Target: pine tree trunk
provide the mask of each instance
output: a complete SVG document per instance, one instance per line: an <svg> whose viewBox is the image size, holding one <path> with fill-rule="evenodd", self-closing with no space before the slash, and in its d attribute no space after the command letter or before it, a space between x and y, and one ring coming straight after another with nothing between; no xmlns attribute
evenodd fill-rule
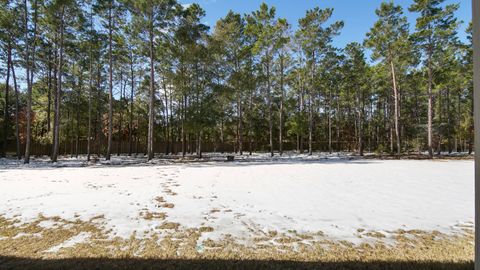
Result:
<svg viewBox="0 0 480 270"><path fill-rule="evenodd" d="M77 93L77 103L76 118L76 122L75 148L75 157L78 158L79 152L79 148L80 128L80 118L81 104L80 106L81 98L81 90L83 86L83 81L82 70L79 77L79 83Z"/></svg>
<svg viewBox="0 0 480 270"><path fill-rule="evenodd" d="M443 102L442 98L443 94L443 89L440 89L438 97L438 114L437 112L438 118L438 125L439 127L442 125L443 121L443 113L442 115L443 107ZM436 145L437 156L441 154L442 146L443 132L440 131L442 130L439 130L438 135L438 142Z"/></svg>
<svg viewBox="0 0 480 270"><path fill-rule="evenodd" d="M113 28L112 21L112 0L110 0L108 24L109 32L109 38L108 36L109 42L108 46L109 62L109 95L108 100L109 98L108 123L108 132L107 145L106 160L110 160L111 156L113 125L113 66L112 43Z"/></svg>
<svg viewBox="0 0 480 270"><path fill-rule="evenodd" d="M271 94L270 67L270 61L268 51L266 56L267 58L266 68L267 74L267 96L268 116L269 136L269 140L270 154L273 158L274 154L273 145L273 129L272 108Z"/></svg>
<svg viewBox="0 0 480 270"><path fill-rule="evenodd" d="M17 159L19 159L20 160L22 156L21 155L20 132L19 125L19 92L16 79L15 70L13 62L11 62L10 66L12 73L15 95L15 127L16 147L16 151Z"/></svg>
<svg viewBox="0 0 480 270"><path fill-rule="evenodd" d="M174 135L174 128L173 128L170 126L169 129L170 136L169 136L171 140L171 151L169 151L173 154L176 154L177 152L176 144L175 143L176 141ZM170 117L169 122L170 124L173 123L173 97L172 90L173 89L169 88L169 102L170 112Z"/></svg>
<svg viewBox="0 0 480 270"><path fill-rule="evenodd" d="M27 44L26 49L27 58L26 56L27 63L27 68L26 72L31 74L27 74L27 124L26 137L25 156L24 163L28 164L30 160L31 135L32 115L32 93L33 81L35 65L35 56L37 33L37 18L38 10L37 1L35 1L33 5L34 7L34 21L33 38L31 56L31 62L29 53L30 55L29 49ZM26 38L26 43L29 44L28 37L28 12L27 1L25 0L25 10L26 18L25 16Z"/></svg>
<svg viewBox="0 0 480 270"><path fill-rule="evenodd" d="M30 53L28 35L29 31L28 26L28 16L29 18L27 0L24 1L25 27L25 67L26 71L27 89L27 106L26 110L27 122L26 138L25 153L25 157L24 162L25 164L29 163L30 155L30 146L31 140L30 142L31 124L31 102L32 100L31 93L30 66Z"/></svg>
<svg viewBox="0 0 480 270"><path fill-rule="evenodd" d="M357 115L358 135L357 133L358 139L358 155L363 156L364 147L363 146L363 106L362 102L363 98L362 97L361 90L357 88L356 100L357 106Z"/></svg>
<svg viewBox="0 0 480 270"><path fill-rule="evenodd" d="M150 61L150 80L149 103L148 127L148 137L147 148L148 160L152 160L154 156L153 149L153 139L154 117L154 109L155 91L154 86L155 82L154 75L154 43L153 45L154 39L153 32L154 28L153 23L153 9L150 19L149 39Z"/></svg>
<svg viewBox="0 0 480 270"><path fill-rule="evenodd" d="M186 143L185 126L186 108L186 96L184 95L182 95L182 102L181 100L182 106L181 104L182 108L181 113L182 114L181 119L181 140L182 154L182 158L185 158L186 152Z"/></svg>
<svg viewBox="0 0 480 270"><path fill-rule="evenodd" d="M252 155L253 147L253 125L252 121L253 109L253 90L250 90L249 92L249 96L248 115L248 132L249 150L249 155Z"/></svg>
<svg viewBox="0 0 480 270"><path fill-rule="evenodd" d="M446 108L447 126L447 134L448 146L447 144L448 149L447 149L449 154L451 154L453 150L452 147L452 134L451 129L452 131L452 125L450 111L450 92L448 87L446 90L446 101L447 103Z"/></svg>
<svg viewBox="0 0 480 270"><path fill-rule="evenodd" d="M119 112L119 126L117 138L117 156L120 156L122 151L122 140L123 116L123 106L124 94L126 87L126 82L124 85L123 80L123 72L121 72L120 77L120 94L119 107L120 105Z"/></svg>
<svg viewBox="0 0 480 270"><path fill-rule="evenodd" d="M340 139L340 131L341 127L340 122L340 111L339 90L337 86L336 88L336 94L337 98L336 105L336 115L335 119L336 125L336 151L338 152L342 150L341 148Z"/></svg>
<svg viewBox="0 0 480 270"><path fill-rule="evenodd" d="M62 87L62 80L63 58L63 50L64 22L64 11L65 7L63 5L61 15L60 35L59 48L59 53L57 71L58 78L57 81L57 90L55 95L54 106L55 104L54 113L54 129L53 140L52 161L57 163L59 148L59 143L60 121L60 107Z"/></svg>
<svg viewBox="0 0 480 270"><path fill-rule="evenodd" d="M311 83L309 93L308 92L309 98L309 126L309 150L308 154L311 155L313 154L313 103L313 92L314 86L315 66L315 52L312 52L312 62L311 79Z"/></svg>
<svg viewBox="0 0 480 270"><path fill-rule="evenodd" d="M8 136L9 123L10 119L9 110L9 90L10 70L10 66L12 62L11 59L11 47L9 42L7 49L7 69L6 73L5 92L5 99L4 112L3 133L3 140L2 149L0 155L1 157L5 157L6 155L7 144Z"/></svg>
<svg viewBox="0 0 480 270"><path fill-rule="evenodd" d="M131 54L130 70L131 76L131 84L130 101L130 105L129 124L129 149L128 156L132 156L132 150L133 144L132 140L133 134L132 136L133 130L133 119L134 91L134 82L135 78L133 66L133 51Z"/></svg>
<svg viewBox="0 0 480 270"><path fill-rule="evenodd" d="M332 92L333 91L329 90L328 109L327 113L328 121L328 144L329 152L331 155L332 151L332 129L331 112L332 96Z"/></svg>
<svg viewBox="0 0 480 270"><path fill-rule="evenodd" d="M202 158L202 137L203 133L202 130L200 130L197 135L197 150L196 150L198 158Z"/></svg>
<svg viewBox="0 0 480 270"><path fill-rule="evenodd" d="M103 120L102 113L103 115L102 109L101 102L101 96L102 92L100 87L102 82L101 81L102 76L101 75L101 65L99 62L97 65L97 74L96 85L97 93L96 101L97 99L96 106L96 117L95 134L96 132L95 140L97 151L97 156L99 159L102 153L102 149L103 143L102 145L103 131Z"/></svg>
<svg viewBox="0 0 480 270"><path fill-rule="evenodd" d="M169 112L168 107L169 105L167 91L167 85L165 80L165 76L163 76L162 80L163 84L162 82L163 87L165 104L164 106L165 124L165 155L168 155L170 151L170 127Z"/></svg>
<svg viewBox="0 0 480 270"><path fill-rule="evenodd" d="M280 102L279 123L279 151L281 157L283 154L283 124L284 104L283 106L285 93L284 92L284 58L282 55L280 58L280 73L281 71L280 78L280 89L281 93Z"/></svg>
<svg viewBox="0 0 480 270"><path fill-rule="evenodd" d="M240 94L237 89L237 100L238 120L238 148L240 155L243 155L243 111L241 99L241 94Z"/></svg>
<svg viewBox="0 0 480 270"><path fill-rule="evenodd" d="M432 130L433 108L433 96L432 92L433 82L433 78L431 62L431 55L429 52L428 61L428 65L427 69L428 77L428 110L427 131L428 149L429 157L431 158L433 157L432 134Z"/></svg>
<svg viewBox="0 0 480 270"><path fill-rule="evenodd" d="M47 133L50 133L51 127L51 104L52 84L52 71L51 56L51 52L49 49L48 56L48 81L47 100L47 113L46 111L47 117Z"/></svg>
<svg viewBox="0 0 480 270"><path fill-rule="evenodd" d="M91 133L92 119L91 115L92 111L92 102L93 80L93 61L92 44L90 44L89 51L89 80L88 101L88 117L87 138L87 162L90 162L91 158ZM90 29L92 32L93 28L93 12L91 12L90 15Z"/></svg>
<svg viewBox="0 0 480 270"><path fill-rule="evenodd" d="M394 95L394 124L396 140L397 151L397 155L401 153L400 128L399 121L399 110L400 112L399 103L399 96L397 86L396 76L394 64L392 58L390 60L390 66L391 70L392 80Z"/></svg>

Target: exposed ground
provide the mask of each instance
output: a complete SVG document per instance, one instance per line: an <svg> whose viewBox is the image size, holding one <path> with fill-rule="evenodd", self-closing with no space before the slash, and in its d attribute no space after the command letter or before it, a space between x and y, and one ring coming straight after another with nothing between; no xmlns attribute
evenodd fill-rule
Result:
<svg viewBox="0 0 480 270"><path fill-rule="evenodd" d="M124 157L118 158L109 163L86 164L78 159L64 159L54 166L43 159L37 159L30 165L22 165L12 160L0 160L0 269L83 269L98 265L102 268L131 268L154 269L158 266L178 268L297 269L471 269L473 257L473 161L444 159L430 160L400 160L360 159L355 157L318 154L312 157L291 155L271 160L260 154L233 162L223 162L223 156L182 163L164 159L148 163Z"/></svg>

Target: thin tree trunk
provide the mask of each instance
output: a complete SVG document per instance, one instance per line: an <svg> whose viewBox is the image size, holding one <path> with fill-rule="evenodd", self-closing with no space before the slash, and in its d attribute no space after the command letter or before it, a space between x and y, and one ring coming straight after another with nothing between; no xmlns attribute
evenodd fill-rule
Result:
<svg viewBox="0 0 480 270"><path fill-rule="evenodd" d="M270 154L273 158L274 155L273 144L273 126L272 111L271 90L270 65L270 61L268 51L266 56L267 60L266 66L267 74L267 97L268 115L269 135Z"/></svg>
<svg viewBox="0 0 480 270"><path fill-rule="evenodd" d="M52 161L57 163L59 148L59 141L60 119L60 107L62 87L62 80L63 58L63 46L64 24L64 11L65 7L63 5L61 15L60 34L59 55L57 71L58 75L57 84L57 89L55 97L54 120L54 136L52 156Z"/></svg>
<svg viewBox="0 0 480 270"><path fill-rule="evenodd" d="M31 99L32 99L31 95L32 91L31 92L30 69L30 53L28 35L29 31L28 26L28 16L29 18L27 0L24 0L24 5L25 27L25 63L26 69L27 91L27 106L26 110L27 122L26 139L25 152L25 156L24 163L29 163L30 155L30 150L31 116Z"/></svg>
<svg viewBox="0 0 480 270"><path fill-rule="evenodd" d="M197 135L197 152L196 150L198 158L202 158L202 137L203 133L202 130L200 130Z"/></svg>
<svg viewBox="0 0 480 270"><path fill-rule="evenodd" d="M100 86L101 86L101 63L97 63L97 78L96 80L97 98L96 109L97 107L96 119L97 119L95 127L95 132L96 134L95 139L97 147L97 157L100 158L102 150L103 126L102 108L101 103L101 96L102 90Z"/></svg>
<svg viewBox="0 0 480 270"><path fill-rule="evenodd" d="M399 98L396 79L396 75L393 61L394 60L390 59L390 64L392 79L394 95L394 117L395 131L397 150L397 154L401 154L401 150L400 131L399 120L399 109L400 111L399 104Z"/></svg>
<svg viewBox="0 0 480 270"><path fill-rule="evenodd" d="M129 124L129 151L128 156L132 156L132 145L133 121L133 115L134 95L134 82L135 78L133 66L133 52L131 52L130 73L131 71L131 84L130 101L130 105Z"/></svg>
<svg viewBox="0 0 480 270"><path fill-rule="evenodd" d="M243 110L242 106L241 95L237 89L237 100L238 120L238 132L237 130L238 136L238 148L240 155L243 155Z"/></svg>
<svg viewBox="0 0 480 270"><path fill-rule="evenodd" d="M451 133L452 127L450 111L450 92L448 87L447 86L446 93L446 101L447 103L446 108L447 126L447 137L448 143L447 144L448 150L447 148L449 155L453 151L452 146L452 131Z"/></svg>
<svg viewBox="0 0 480 270"><path fill-rule="evenodd" d="M252 155L253 147L253 140L252 136L253 130L252 118L253 110L253 90L251 90L250 93L249 101L249 105L248 124L248 131L249 149L249 155Z"/></svg>
<svg viewBox="0 0 480 270"><path fill-rule="evenodd" d="M429 53L428 58L428 65L427 69L428 83L427 90L428 88L428 109L427 132L428 148L429 158L433 158L432 136L432 127L433 109L432 92L433 82L433 78L431 60L431 53Z"/></svg>
<svg viewBox="0 0 480 270"><path fill-rule="evenodd" d="M186 104L186 99L185 95L182 95L182 99L181 104L182 102L181 108L182 106L181 115L182 113L181 120L181 140L182 154L182 158L184 158L186 154L186 141L185 128Z"/></svg>
<svg viewBox="0 0 480 270"><path fill-rule="evenodd" d="M110 160L111 156L112 141L113 125L113 66L112 43L113 28L112 21L112 0L110 0L109 3L110 4L109 9L108 27L109 29L109 43L108 47L109 61L109 99L108 122L108 130L107 147L106 160Z"/></svg>
<svg viewBox="0 0 480 270"><path fill-rule="evenodd" d="M51 127L51 104L52 84L52 71L51 56L51 52L49 49L48 56L48 81L47 100L47 133L50 133Z"/></svg>
<svg viewBox="0 0 480 270"><path fill-rule="evenodd" d="M279 126L279 153L281 157L283 154L283 124L284 104L284 95L285 97L284 88L284 58L282 55L280 58L280 73L281 71L280 78L280 87L281 95L280 99Z"/></svg>
<svg viewBox="0 0 480 270"><path fill-rule="evenodd" d="M79 152L79 147L80 129L80 118L81 104L80 106L81 98L81 90L83 86L83 76L82 71L80 71L79 82L77 93L77 101L76 120L76 128L75 143L75 157L78 158Z"/></svg>
<svg viewBox="0 0 480 270"><path fill-rule="evenodd" d="M150 17L149 41L150 59L150 82L149 105L148 128L148 140L147 144L148 160L152 160L154 156L153 149L153 140L154 118L154 108L155 92L154 85L155 81L154 76L154 43L153 45L154 39L153 32L154 28L153 23L153 8Z"/></svg>
<svg viewBox="0 0 480 270"><path fill-rule="evenodd" d="M309 150L308 154L312 156L313 150L313 100L313 90L314 86L315 68L315 52L313 52L312 55L312 65L311 84L310 89L308 94L309 96L309 115L308 119L309 123Z"/></svg>
<svg viewBox="0 0 480 270"><path fill-rule="evenodd" d="M331 155L332 151L332 129L331 112L332 96L332 92L333 91L329 90L328 109L327 113L328 121L328 144L329 152Z"/></svg>
<svg viewBox="0 0 480 270"><path fill-rule="evenodd" d="M170 124L169 131L171 142L171 151L169 151L173 154L177 154L177 150L175 142L174 132L174 128L172 128L171 123L173 123L173 97L172 90L173 89L169 88L169 101L170 115L169 122Z"/></svg>
<svg viewBox="0 0 480 270"><path fill-rule="evenodd" d="M29 57L29 50L28 45L26 46L27 60L27 68L26 72L31 74L27 74L27 124L26 137L25 156L24 163L28 164L30 160L30 150L31 140L32 108L32 93L33 81L35 66L35 55L37 35L37 26L38 10L37 1L35 1L33 6L35 10L34 13L34 22L33 37L31 57L31 63ZM28 43L28 12L27 1L25 0L25 14L26 40L27 45Z"/></svg>
<svg viewBox="0 0 480 270"><path fill-rule="evenodd" d="M11 48L10 43L8 43L7 52L7 70L5 86L5 100L3 130L3 139L2 150L0 154L1 157L5 157L6 155L7 144L8 136L9 123L10 119L9 110L9 84L10 76L11 56Z"/></svg>
<svg viewBox="0 0 480 270"><path fill-rule="evenodd" d="M162 85L163 85L164 96L165 102L164 110L165 114L165 125L166 123L165 132L165 137L166 135L165 142L165 155L168 155L170 151L170 128L169 111L168 107L169 105L167 91L166 79L165 76L163 76L162 81L163 81Z"/></svg>
<svg viewBox="0 0 480 270"><path fill-rule="evenodd" d="M363 99L362 94L360 89L357 89L357 113L358 121L357 119L358 131L358 153L361 157L362 156L364 155L363 150L364 152L363 141L363 114L364 116L363 109Z"/></svg>
<svg viewBox="0 0 480 270"><path fill-rule="evenodd" d="M123 80L123 71L121 71L120 76L120 94L119 107L120 105L119 112L119 125L117 139L118 139L117 144L117 156L120 156L122 151L122 137L123 117L123 106L122 106L124 98L124 94L126 89L126 79L124 85Z"/></svg>
<svg viewBox="0 0 480 270"><path fill-rule="evenodd" d="M339 89L337 85L336 90L336 98L337 96L336 105L336 111L335 118L336 126L336 150L337 152L341 150L340 137L340 131L341 127L340 122L340 98Z"/></svg>
<svg viewBox="0 0 480 270"><path fill-rule="evenodd" d="M442 98L443 94L443 89L440 89L440 92L438 96L438 126L441 126L443 122L443 116L442 112L443 108L443 102ZM436 146L437 148L437 155L439 155L441 154L442 146L442 139L443 135L441 131L439 132L438 133L438 142Z"/></svg>
<svg viewBox="0 0 480 270"><path fill-rule="evenodd" d="M91 133L92 119L91 115L92 111L92 102L93 80L93 58L92 45L90 42L89 53L89 66L89 81L88 102L88 117L87 138L87 161L90 162L91 158ZM93 28L93 13L91 10L90 15L90 29L92 32Z"/></svg>
<svg viewBox="0 0 480 270"><path fill-rule="evenodd" d="M15 97L15 125L16 149L17 159L21 160L21 146L20 141L19 114L19 93L16 79L15 70L13 62L10 63L10 68L11 68L14 85Z"/></svg>

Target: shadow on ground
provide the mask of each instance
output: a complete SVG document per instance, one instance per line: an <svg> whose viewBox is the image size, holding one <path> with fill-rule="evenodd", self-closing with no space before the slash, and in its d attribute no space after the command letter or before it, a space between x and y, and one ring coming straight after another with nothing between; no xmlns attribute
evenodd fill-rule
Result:
<svg viewBox="0 0 480 270"><path fill-rule="evenodd" d="M238 260L197 260L155 259L118 259L98 258L92 259L86 258L64 259L54 259L50 260L9 257L0 257L0 270L14 269L35 270L54 270L67 269L72 270L89 269L120 269L124 270L131 269L214 269L222 270L227 269L246 269L250 270L261 269L322 269L385 270L433 270L437 269L460 270L473 270L473 262L458 263L438 262L357 262L353 261L347 262L312 262L278 261Z"/></svg>

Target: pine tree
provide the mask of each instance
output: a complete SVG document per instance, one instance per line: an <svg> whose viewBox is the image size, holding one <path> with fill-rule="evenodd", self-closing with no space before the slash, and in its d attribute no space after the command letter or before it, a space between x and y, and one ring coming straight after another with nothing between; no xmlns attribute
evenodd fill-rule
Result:
<svg viewBox="0 0 480 270"><path fill-rule="evenodd" d="M433 157L433 144L432 140L433 132L433 101L435 77L434 70L439 63L435 61L436 55L440 52L456 39L456 31L458 26L458 22L453 13L458 9L458 4L452 4L442 7L443 0L415 0L409 10L413 12L418 12L420 16L417 19L416 32L412 35L418 47L422 52L424 60L424 64L427 70L428 109L428 121L427 125L428 135L428 148L429 156Z"/></svg>
<svg viewBox="0 0 480 270"><path fill-rule="evenodd" d="M382 3L379 9L376 10L378 20L367 35L367 39L365 41L365 45L373 50L372 58L375 60L380 59L385 62L385 67L389 69L392 83L394 102L394 110L393 114L396 146L397 154L401 154L400 121L400 101L398 85L398 76L397 72L399 59L409 36L407 19L403 14L402 7L394 5L392 1L388 3Z"/></svg>

